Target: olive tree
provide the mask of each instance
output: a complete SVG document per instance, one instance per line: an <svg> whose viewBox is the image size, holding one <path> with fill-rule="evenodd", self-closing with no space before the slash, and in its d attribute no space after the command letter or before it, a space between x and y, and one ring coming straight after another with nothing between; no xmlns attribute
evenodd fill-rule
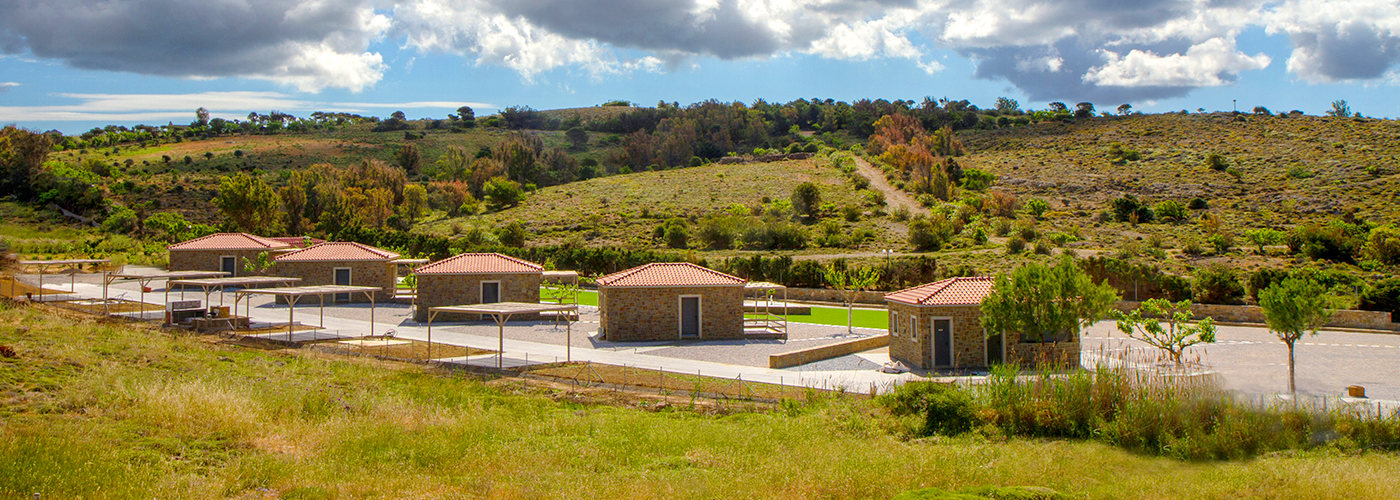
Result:
<svg viewBox="0 0 1400 500"><path fill-rule="evenodd" d="M1182 355L1186 348L1202 343L1214 343L1216 331L1213 319L1208 317L1192 325L1187 323L1193 319L1190 300L1184 300L1176 303L1163 299L1152 299L1143 303L1138 309L1126 314L1119 311L1112 311L1112 315L1117 321L1117 328L1131 338L1142 341L1153 347L1166 351L1168 355L1177 366L1182 366Z"/></svg>
<svg viewBox="0 0 1400 500"><path fill-rule="evenodd" d="M1311 279L1290 277L1272 285L1259 293L1259 304L1263 311L1267 325L1288 348L1289 383L1289 393L1296 393L1295 374L1295 344L1305 333L1316 335L1318 329L1330 320L1333 313L1327 306L1329 299L1324 286Z"/></svg>
<svg viewBox="0 0 1400 500"><path fill-rule="evenodd" d="M873 287L880 280L881 272L878 268L868 267L853 269L838 269L834 264L828 264L823 269L823 276L827 284L842 293L842 297L848 309L848 334L853 331L852 311L853 303L861 292Z"/></svg>
<svg viewBox="0 0 1400 500"><path fill-rule="evenodd" d="M801 215L810 216L816 213L821 202L821 197L819 188L813 182L803 182L794 189L791 195L791 201L794 211Z"/></svg>

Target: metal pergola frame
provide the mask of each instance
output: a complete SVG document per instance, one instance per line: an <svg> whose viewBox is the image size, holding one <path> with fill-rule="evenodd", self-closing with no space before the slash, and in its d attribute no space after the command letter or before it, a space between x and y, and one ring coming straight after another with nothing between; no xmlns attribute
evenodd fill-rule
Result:
<svg viewBox="0 0 1400 500"><path fill-rule="evenodd" d="M289 318L287 336L287 341L291 343L294 326L294 314L296 302L302 297L309 296L317 296L320 300L320 311L321 323L324 323L324 299L326 295L332 295L344 293L365 293L370 302L371 308L369 337L374 335L375 313L375 306L374 293L383 290L379 287L338 285L315 285L311 286L266 288L256 289L243 289L235 291L235 311L239 301L244 299L251 295L268 295L285 297L289 306ZM251 321L251 300L245 305L248 311L248 315Z"/></svg>
<svg viewBox="0 0 1400 500"><path fill-rule="evenodd" d="M110 284L118 280L125 279L136 280L140 285L140 299L141 309L138 317L144 319L145 307L144 296L150 282L157 280L215 278L228 276L228 272L204 271L168 271L163 273L151 274L141 274L118 272L105 272L103 278L103 300L104 310L110 311L108 301ZM168 285L167 283L166 292L168 300Z"/></svg>
<svg viewBox="0 0 1400 500"><path fill-rule="evenodd" d="M754 298L755 308L754 316L762 315L762 317L750 318L748 311L744 312L744 328L747 334L750 326L763 329L765 333L780 333L786 336L787 330L787 320L789 304L787 300L786 286L780 284L768 282L750 282L745 284L743 300L748 301L750 291L757 293ZM777 315L772 313L773 296L777 290L783 290L783 314Z"/></svg>
<svg viewBox="0 0 1400 500"><path fill-rule="evenodd" d="M498 326L498 336L497 369L502 369L504 352L503 339L504 324L512 315L521 314L537 314L547 312L577 312L577 305L573 304L552 305L536 303L510 302L500 302L487 304L430 307L427 325L428 359L431 360L431 334L432 322L438 313L444 313L477 314L491 316ZM571 361L571 327L572 321L568 321L566 336L566 361Z"/></svg>
<svg viewBox="0 0 1400 500"><path fill-rule="evenodd" d="M170 289L176 286L180 287L181 299L183 300L184 288L189 287L196 287L201 288L205 298L204 303L205 307L209 307L209 297L216 288L221 296L220 305L225 304L223 299L226 287L238 287L242 289L248 289L255 286L264 285L277 285L290 286L301 281L302 278L265 276L250 276L248 277L231 277L196 279L184 279L167 281L165 302L169 305L169 297Z"/></svg>
<svg viewBox="0 0 1400 500"><path fill-rule="evenodd" d="M64 260L36 261L35 260L19 261L17 263L22 271L28 268L37 268L39 272L39 284L38 284L40 299L42 302L44 276L46 275L49 268L53 266L66 267L76 267L80 270L83 265L92 264L110 264L110 259L68 259ZM11 283L10 296L12 299L15 295L15 286L16 276L11 276ZM76 273L70 274L70 291L75 288L75 277Z"/></svg>

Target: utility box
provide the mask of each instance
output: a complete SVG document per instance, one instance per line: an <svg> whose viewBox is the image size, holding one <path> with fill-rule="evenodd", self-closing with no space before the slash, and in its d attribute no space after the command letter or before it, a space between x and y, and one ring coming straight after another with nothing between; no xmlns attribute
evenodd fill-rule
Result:
<svg viewBox="0 0 1400 500"><path fill-rule="evenodd" d="M1365 394L1365 390L1363 386L1353 385L1352 386L1348 386L1347 391L1349 397L1358 398L1366 398Z"/></svg>

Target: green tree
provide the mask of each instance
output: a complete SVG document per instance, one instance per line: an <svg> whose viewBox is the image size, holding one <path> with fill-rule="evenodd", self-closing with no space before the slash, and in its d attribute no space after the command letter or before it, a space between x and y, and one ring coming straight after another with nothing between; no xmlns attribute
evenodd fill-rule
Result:
<svg viewBox="0 0 1400 500"><path fill-rule="evenodd" d="M1358 309L1374 311L1383 311L1391 313L1393 322L1400 317L1400 277L1391 277L1381 281L1374 286L1369 288L1361 294L1359 302Z"/></svg>
<svg viewBox="0 0 1400 500"><path fill-rule="evenodd" d="M868 267L853 269L838 268L833 264L827 264L823 269L823 277L828 285L841 292L843 300L848 307L848 333L853 332L852 321L852 311L854 302L861 292L873 287L879 280L881 272L878 268Z"/></svg>
<svg viewBox="0 0 1400 500"><path fill-rule="evenodd" d="M1117 110L1117 114L1121 116L1126 116L1131 114L1133 108L1131 104L1125 104L1118 105Z"/></svg>
<svg viewBox="0 0 1400 500"><path fill-rule="evenodd" d="M420 170L421 158L418 149L415 144L405 144L399 148L395 155L395 159L398 165L410 176L416 176Z"/></svg>
<svg viewBox="0 0 1400 500"><path fill-rule="evenodd" d="M1329 300L1324 286L1310 279L1290 277L1263 290L1259 295L1259 302L1264 314L1267 325L1288 348L1289 360L1289 393L1296 393L1295 374L1295 343L1306 333L1316 335L1318 329L1330 320L1333 312L1326 307Z"/></svg>
<svg viewBox="0 0 1400 500"><path fill-rule="evenodd" d="M261 252L252 258L245 257L242 259L243 265L243 269L246 273L256 275L261 274L272 267L275 263L272 259L270 252Z"/></svg>
<svg viewBox="0 0 1400 500"><path fill-rule="evenodd" d="M1007 97L998 97L995 102L995 107L998 112L1005 113L1014 113L1019 111L1019 103L1015 99Z"/></svg>
<svg viewBox="0 0 1400 500"><path fill-rule="evenodd" d="M496 177L487 182L483 189L484 191L486 200L497 210L516 206L524 199L524 193L519 183L502 177Z"/></svg>
<svg viewBox="0 0 1400 500"><path fill-rule="evenodd" d="M1265 252L1265 246L1283 243L1285 234L1277 230L1265 228L1254 229L1246 230L1244 234L1245 238L1257 247L1257 252L1262 256Z"/></svg>
<svg viewBox="0 0 1400 500"><path fill-rule="evenodd" d="M496 230L496 235L501 244L510 247L523 247L526 239L526 231L522 224L518 221L512 221L511 223Z"/></svg>
<svg viewBox="0 0 1400 500"><path fill-rule="evenodd" d="M1212 318L1208 317L1192 325L1188 323L1192 320L1191 301L1185 300L1176 303L1163 299L1150 299L1142 304L1138 309L1126 314L1119 311L1112 311L1112 315L1117 321L1117 328L1128 336L1165 351L1176 365L1182 366L1182 355L1185 349L1200 343L1215 343L1216 328Z"/></svg>
<svg viewBox="0 0 1400 500"><path fill-rule="evenodd" d="M268 234L275 231L281 203L276 192L259 178L241 172L230 176L221 177L218 195L212 202L237 230L257 234Z"/></svg>
<svg viewBox="0 0 1400 500"><path fill-rule="evenodd" d="M1371 230L1361 252L1364 257L1386 265L1400 264L1400 230L1392 226L1381 226Z"/></svg>
<svg viewBox="0 0 1400 500"><path fill-rule="evenodd" d="M569 142L573 149L579 151L586 149L588 141L588 134L581 128L575 127L570 129L565 133L565 137Z"/></svg>
<svg viewBox="0 0 1400 500"><path fill-rule="evenodd" d="M1192 281L1193 296L1196 302L1207 304L1242 304L1245 290L1235 270L1220 264L1215 264L1198 270Z"/></svg>
<svg viewBox="0 0 1400 500"><path fill-rule="evenodd" d="M821 196L819 188L813 182L803 182L794 189L791 195L791 203L794 211L801 215L810 216L814 215L821 203Z"/></svg>
<svg viewBox="0 0 1400 500"><path fill-rule="evenodd" d="M304 234L308 223L304 216L308 200L303 172L294 171L289 176L288 185L280 187L278 191L285 220L285 226L289 234L294 235Z"/></svg>
<svg viewBox="0 0 1400 500"><path fill-rule="evenodd" d="M1081 329L1104 317L1111 305L1119 299L1117 291L1106 282L1097 285L1069 256L1064 256L1053 266L1036 263L1025 264L1009 274L1001 273L996 276L994 291L981 304L982 325L987 335L1016 334L1025 342L1056 342L1075 338Z"/></svg>
<svg viewBox="0 0 1400 500"><path fill-rule="evenodd" d="M401 212L409 219L410 223L415 222L422 215L426 208L427 204L427 195L426 188L419 184L414 184L404 187L404 198L403 202L400 206Z"/></svg>
<svg viewBox="0 0 1400 500"><path fill-rule="evenodd" d="M1352 113L1346 100L1339 100L1331 102L1331 109L1326 111L1327 116L1342 118L1351 117Z"/></svg>

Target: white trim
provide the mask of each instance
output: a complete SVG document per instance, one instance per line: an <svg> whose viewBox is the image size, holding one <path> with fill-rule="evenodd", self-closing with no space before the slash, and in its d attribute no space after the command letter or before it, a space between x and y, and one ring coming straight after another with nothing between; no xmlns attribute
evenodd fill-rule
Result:
<svg viewBox="0 0 1400 500"><path fill-rule="evenodd" d="M678 338L684 338L684 310L683 308L684 300L688 298L695 298L697 305L697 331L696 338L703 338L703 295L692 294L690 295L678 295L677 310L678 314L677 318Z"/></svg>
<svg viewBox="0 0 1400 500"><path fill-rule="evenodd" d="M949 352L950 365L945 366L949 368L956 368L958 364L956 357L956 353L953 348L954 340L954 323L952 317L937 316L929 318L930 336L929 348L930 358L930 366L935 369L940 367L937 363L936 351L934 349L937 343L936 330L936 325L939 320L944 320L948 321L948 329L949 335L947 348Z"/></svg>
<svg viewBox="0 0 1400 500"><path fill-rule="evenodd" d="M234 263L233 267L233 271L230 277L236 277L238 273L238 259L237 255L220 255L220 267L219 271L224 271L223 263L224 259L233 259Z"/></svg>
<svg viewBox="0 0 1400 500"><path fill-rule="evenodd" d="M496 303L503 302L502 298L503 292L502 282L499 280L482 280L478 282L479 284L479 291L478 302L484 304L484 295L485 284L492 283L496 284L496 293L497 291Z"/></svg>
<svg viewBox="0 0 1400 500"><path fill-rule="evenodd" d="M890 333L896 338L900 338L899 312L893 309L889 309L890 317L888 320Z"/></svg>
<svg viewBox="0 0 1400 500"><path fill-rule="evenodd" d="M346 270L350 281L345 285L353 285L353 267L332 267L332 285L336 284L336 277L339 270ZM351 294L345 293L347 294L339 294L333 295L333 302L340 302L339 297L341 295L345 295L349 296ZM353 302L353 297L352 295L343 302Z"/></svg>

